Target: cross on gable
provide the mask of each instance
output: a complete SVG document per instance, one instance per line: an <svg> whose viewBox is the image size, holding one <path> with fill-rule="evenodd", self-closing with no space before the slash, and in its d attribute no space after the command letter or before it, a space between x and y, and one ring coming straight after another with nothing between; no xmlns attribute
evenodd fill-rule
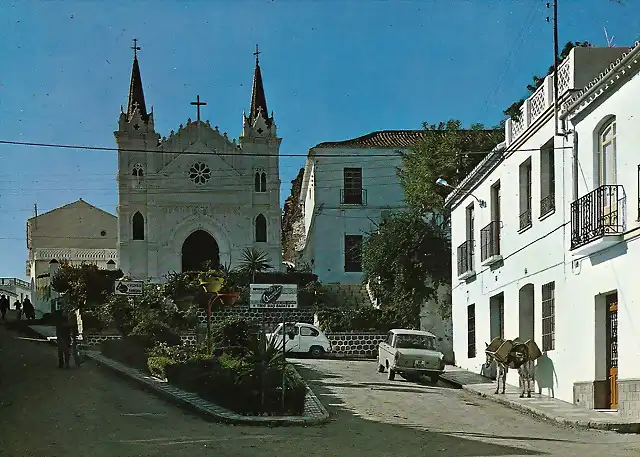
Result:
<svg viewBox="0 0 640 457"><path fill-rule="evenodd" d="M197 120L199 123L200 119L200 107L203 106L207 105L207 103L206 102L202 102L200 101L200 97L201 96L197 95L196 101L194 101L189 104L194 105L197 107Z"/></svg>
<svg viewBox="0 0 640 457"><path fill-rule="evenodd" d="M134 49L134 57L137 57L137 51L142 49L138 46L137 45L137 41L138 41L135 37L133 40L133 45L131 48L133 51Z"/></svg>

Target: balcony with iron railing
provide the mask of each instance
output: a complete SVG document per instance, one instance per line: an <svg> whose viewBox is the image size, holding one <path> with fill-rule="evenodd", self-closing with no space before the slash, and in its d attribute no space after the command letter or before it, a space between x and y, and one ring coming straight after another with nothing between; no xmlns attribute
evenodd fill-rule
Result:
<svg viewBox="0 0 640 457"><path fill-rule="evenodd" d="M347 205L360 205L362 206L367 205L367 190L360 188L340 188L340 203Z"/></svg>
<svg viewBox="0 0 640 457"><path fill-rule="evenodd" d="M0 286L16 286L21 287L25 289L29 289L30 288L30 284L26 281L22 280L18 278L0 278Z"/></svg>
<svg viewBox="0 0 640 457"><path fill-rule="evenodd" d="M492 221L480 231L481 249L481 261L483 265L488 265L498 261L502 258L500 248L500 221Z"/></svg>
<svg viewBox="0 0 640 457"><path fill-rule="evenodd" d="M555 196L554 192L550 192L550 194L540 200L540 218L542 218L548 214L552 213L555 209Z"/></svg>
<svg viewBox="0 0 640 457"><path fill-rule="evenodd" d="M475 275L474 256L474 240L472 239L464 242L457 249L457 261L458 275L459 279L463 280Z"/></svg>
<svg viewBox="0 0 640 457"><path fill-rule="evenodd" d="M526 230L532 226L532 212L531 205L529 202L529 207L519 215L519 231L521 232Z"/></svg>
<svg viewBox="0 0 640 457"><path fill-rule="evenodd" d="M623 185L602 185L572 203L570 207L571 227L571 235L570 248L574 255L587 255L599 251L620 241L626 229L626 197Z"/></svg>

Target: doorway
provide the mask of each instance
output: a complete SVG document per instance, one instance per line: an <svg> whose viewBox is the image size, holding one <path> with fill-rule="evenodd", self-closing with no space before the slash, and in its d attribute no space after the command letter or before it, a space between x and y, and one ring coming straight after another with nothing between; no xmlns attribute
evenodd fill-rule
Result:
<svg viewBox="0 0 640 457"><path fill-rule="evenodd" d="M618 409L618 301L617 292L606 296L607 322L607 364L609 395L609 405L612 410Z"/></svg>
<svg viewBox="0 0 640 457"><path fill-rule="evenodd" d="M535 333L535 315L534 284L529 283L520 288L519 293L519 340L526 341L530 339L534 339Z"/></svg>
<svg viewBox="0 0 640 457"><path fill-rule="evenodd" d="M211 269L220 267L219 250L217 242L209 233L203 230L197 230L187 237L182 247L182 272L191 271L201 271L206 269L208 262Z"/></svg>

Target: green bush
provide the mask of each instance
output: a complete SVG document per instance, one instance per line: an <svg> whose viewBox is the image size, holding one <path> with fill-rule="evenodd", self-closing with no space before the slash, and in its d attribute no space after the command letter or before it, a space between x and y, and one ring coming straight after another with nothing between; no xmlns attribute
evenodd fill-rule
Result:
<svg viewBox="0 0 640 457"><path fill-rule="evenodd" d="M143 370L148 370L146 348L143 341L137 338L128 337L124 337L120 339L105 340L101 345L101 352L104 356L122 363L131 367Z"/></svg>
<svg viewBox="0 0 640 457"><path fill-rule="evenodd" d="M170 346L181 345L182 342L180 336L172 329L167 325L159 321L146 321L146 320L137 324L131 331L128 336L135 337L142 342L145 348L151 348L160 343L165 343Z"/></svg>
<svg viewBox="0 0 640 457"><path fill-rule="evenodd" d="M165 379L166 375L165 370L166 366L176 363L174 360L168 357L153 357L149 356L147 360L147 366L149 371L152 375L161 379Z"/></svg>
<svg viewBox="0 0 640 457"><path fill-rule="evenodd" d="M223 348L227 352L242 353L244 348L247 348L256 336L259 330L257 326L246 321L240 318L230 318L218 325L212 329L212 341L215 348ZM231 348L237 348L236 352Z"/></svg>
<svg viewBox="0 0 640 457"><path fill-rule="evenodd" d="M394 312L390 309L377 309L371 306L364 306L357 308L322 308L317 310L318 318L320 322L320 327L326 332L370 331L385 333L391 329L401 327L398 323Z"/></svg>

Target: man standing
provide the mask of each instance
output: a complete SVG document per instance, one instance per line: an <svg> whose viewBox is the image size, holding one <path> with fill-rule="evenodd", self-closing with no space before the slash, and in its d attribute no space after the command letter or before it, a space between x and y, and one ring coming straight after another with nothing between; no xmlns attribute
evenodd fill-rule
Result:
<svg viewBox="0 0 640 457"><path fill-rule="evenodd" d="M69 368L69 362L71 350L71 328L68 317L62 309L56 309L54 314L56 327L56 336L58 352L58 368Z"/></svg>
<svg viewBox="0 0 640 457"><path fill-rule="evenodd" d="M22 314L22 305L21 303L17 298L16 301L14 304L15 308L17 312L17 320L21 320Z"/></svg>
<svg viewBox="0 0 640 457"><path fill-rule="evenodd" d="M4 294L0 296L0 312L2 320L4 321L6 316L6 313L9 308L9 300Z"/></svg>

